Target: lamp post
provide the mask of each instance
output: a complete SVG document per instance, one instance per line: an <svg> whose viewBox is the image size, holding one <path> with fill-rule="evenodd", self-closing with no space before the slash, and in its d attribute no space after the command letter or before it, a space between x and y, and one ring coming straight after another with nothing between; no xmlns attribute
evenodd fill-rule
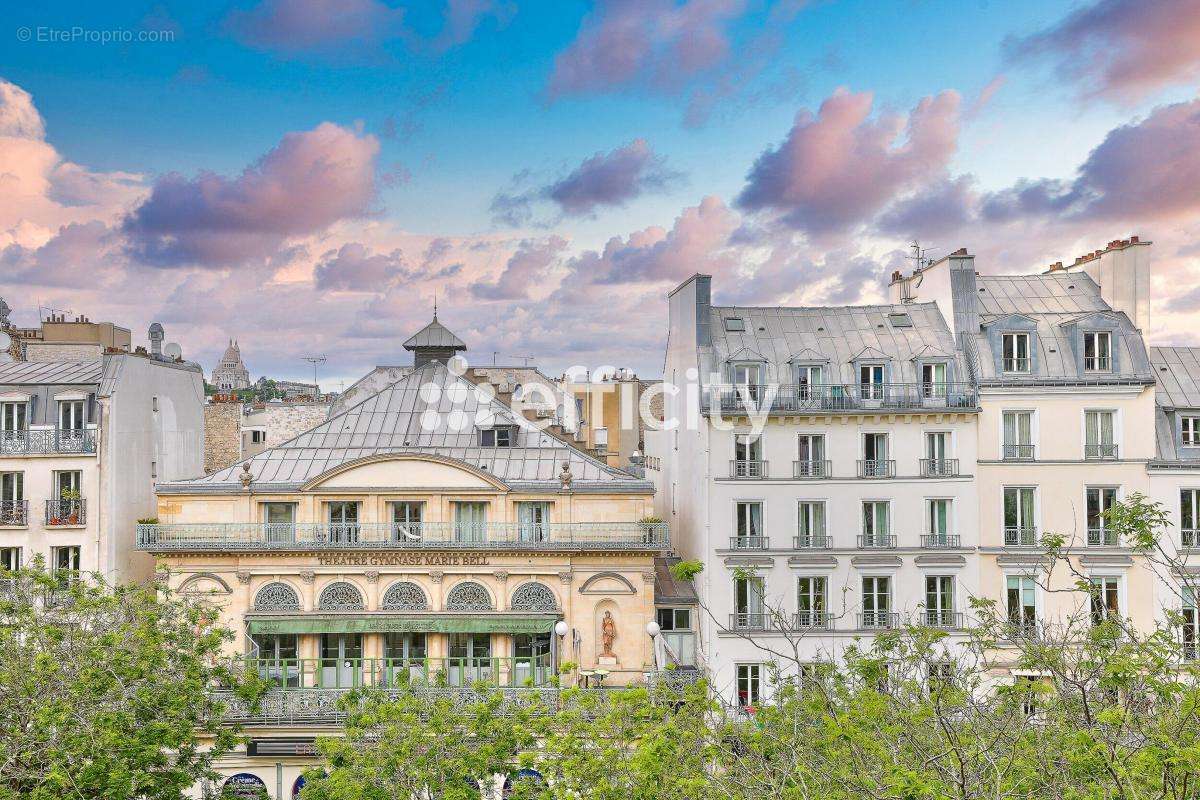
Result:
<svg viewBox="0 0 1200 800"><path fill-rule="evenodd" d="M551 643L552 647L552 662L555 674L558 673L560 663L559 656L561 645L561 640L566 636L569 631L569 627L564 620L559 620L554 627L554 636Z"/></svg>

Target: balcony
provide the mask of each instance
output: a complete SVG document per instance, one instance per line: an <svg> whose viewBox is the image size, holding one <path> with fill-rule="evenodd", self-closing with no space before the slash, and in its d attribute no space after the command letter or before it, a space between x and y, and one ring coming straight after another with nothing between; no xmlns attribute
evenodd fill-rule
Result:
<svg viewBox="0 0 1200 800"><path fill-rule="evenodd" d="M832 413L884 409L975 409L979 403L973 383L808 384L716 384L705 386L700 400L704 413L767 413L771 414Z"/></svg>
<svg viewBox="0 0 1200 800"><path fill-rule="evenodd" d="M944 534L940 533L922 535L921 540L921 547L928 549L957 549L961 548L961 536L954 534Z"/></svg>
<svg viewBox="0 0 1200 800"><path fill-rule="evenodd" d="M800 479L827 478L832 475L831 461L827 460L798 460L793 462L793 478Z"/></svg>
<svg viewBox="0 0 1200 800"><path fill-rule="evenodd" d="M739 612L730 614L728 630L733 631L766 631L770 626L770 617L767 613L755 612Z"/></svg>
<svg viewBox="0 0 1200 800"><path fill-rule="evenodd" d="M1031 360L1027 357L1010 357L1003 359L1003 372L1008 373L1029 373L1031 370Z"/></svg>
<svg viewBox="0 0 1200 800"><path fill-rule="evenodd" d="M764 550L769 549L769 537L761 535L739 535L730 537L729 549L734 550Z"/></svg>
<svg viewBox="0 0 1200 800"><path fill-rule="evenodd" d="M384 658L328 659L320 658L274 659L247 658L236 660L234 670L256 674L275 688L283 690L368 688L383 689L417 685L471 686L479 682L495 686L549 685L554 674L551 657L549 653L525 657L427 658L393 659Z"/></svg>
<svg viewBox="0 0 1200 800"><path fill-rule="evenodd" d="M67 454L95 454L97 435L95 430L82 429L80 430L28 430L0 431L0 456L46 455Z"/></svg>
<svg viewBox="0 0 1200 800"><path fill-rule="evenodd" d="M886 478L894 478L896 473L895 460L888 460L868 459L868 460L857 460L858 473L858 477L871 479Z"/></svg>
<svg viewBox="0 0 1200 800"><path fill-rule="evenodd" d="M1004 544L1008 547L1036 547L1038 544L1038 536L1036 528L1028 527L1006 527L1004 533Z"/></svg>
<svg viewBox="0 0 1200 800"><path fill-rule="evenodd" d="M1111 358L1107 356L1084 356L1084 370L1088 372L1110 372L1112 368Z"/></svg>
<svg viewBox="0 0 1200 800"><path fill-rule="evenodd" d="M920 473L922 477L931 478L944 478L957 477L959 474L959 459L920 459Z"/></svg>
<svg viewBox="0 0 1200 800"><path fill-rule="evenodd" d="M1180 530L1181 536L1181 547L1184 549L1200 549L1200 529L1191 529L1185 528Z"/></svg>
<svg viewBox="0 0 1200 800"><path fill-rule="evenodd" d="M730 477L742 479L760 479L767 478L769 474L767 461L754 460L735 460L730 460Z"/></svg>
<svg viewBox="0 0 1200 800"><path fill-rule="evenodd" d="M1010 640L1027 639L1036 638L1040 633L1040 624L1035 618L1028 616L1022 616L1010 613L1009 621L1005 626L1005 637Z"/></svg>
<svg viewBox="0 0 1200 800"><path fill-rule="evenodd" d="M858 549L896 549L898 540L896 535L877 534L867 534L857 536Z"/></svg>
<svg viewBox="0 0 1200 800"><path fill-rule="evenodd" d="M1011 444L1007 443L1003 445L1003 460L1008 461L1034 461L1036 456L1034 444Z"/></svg>
<svg viewBox="0 0 1200 800"><path fill-rule="evenodd" d="M917 623L929 627L951 630L959 630L964 628L964 615L960 612L941 609L926 609L917 615Z"/></svg>
<svg viewBox="0 0 1200 800"><path fill-rule="evenodd" d="M28 526L28 500L17 500L15 501L0 501L0 526Z"/></svg>
<svg viewBox="0 0 1200 800"><path fill-rule="evenodd" d="M898 613L882 611L868 611L857 614L859 629L891 629L898 628L900 623L900 616Z"/></svg>
<svg viewBox="0 0 1200 800"><path fill-rule="evenodd" d="M1116 460L1118 457L1118 446L1115 444L1085 444L1085 459L1090 460Z"/></svg>
<svg viewBox="0 0 1200 800"><path fill-rule="evenodd" d="M827 630L831 628L832 622L832 615L822 611L805 610L795 613L786 622L792 630Z"/></svg>
<svg viewBox="0 0 1200 800"><path fill-rule="evenodd" d="M801 550L816 549L828 549L832 547L832 538L825 534L817 534L801 535L793 537L793 549Z"/></svg>
<svg viewBox="0 0 1200 800"><path fill-rule="evenodd" d="M466 524L450 522L425 522L421 523L395 523L330 524L322 523L219 523L143 524L137 525L137 549L153 552L180 551L279 551L364 549L410 551L446 549L459 550L605 550L660 551L669 548L669 524L654 522L594 522L527 524L494 522Z"/></svg>
<svg viewBox="0 0 1200 800"><path fill-rule="evenodd" d="M1119 539L1116 531L1105 527L1092 527L1088 529L1087 542L1089 546L1119 546Z"/></svg>
<svg viewBox="0 0 1200 800"><path fill-rule="evenodd" d="M72 526L81 526L86 524L86 500L82 499L72 500L45 500L45 511L44 524L49 527Z"/></svg>

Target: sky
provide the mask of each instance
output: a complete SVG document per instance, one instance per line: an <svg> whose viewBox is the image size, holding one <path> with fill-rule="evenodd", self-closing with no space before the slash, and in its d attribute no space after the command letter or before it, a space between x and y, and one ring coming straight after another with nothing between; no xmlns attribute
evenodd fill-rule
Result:
<svg viewBox="0 0 1200 800"><path fill-rule="evenodd" d="M325 389L348 385L375 365L410 363L401 343L429 320L436 297L440 320L467 342L472 364L535 362L552 375L576 365L631 367L646 378L662 374L667 292L695 272L711 274L717 304L818 305L880 302L915 239L935 257L966 246L984 273L1035 272L1133 234L1153 241L1154 297L1148 336L1153 343L1200 344L1200 3L1164 0L1078 2L869 0L427 0L246 0L232 5L165 2L25 4L8 10L0 37L0 293L24 326L52 308L130 327L139 343L152 320L208 371L235 337L253 376L303 379L313 374L305 356L325 355L320 374Z"/></svg>

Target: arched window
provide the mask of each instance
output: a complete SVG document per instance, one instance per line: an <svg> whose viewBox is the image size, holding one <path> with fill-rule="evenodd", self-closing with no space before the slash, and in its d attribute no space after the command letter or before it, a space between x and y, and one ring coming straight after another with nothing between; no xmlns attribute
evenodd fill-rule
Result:
<svg viewBox="0 0 1200 800"><path fill-rule="evenodd" d="M329 584L321 592L318 605L320 610L362 610L366 607L362 594L357 587L350 583L342 581Z"/></svg>
<svg viewBox="0 0 1200 800"><path fill-rule="evenodd" d="M401 581L393 584L385 592L382 602L382 609L387 610L428 610L429 606L427 596L420 586L415 583L406 581Z"/></svg>
<svg viewBox="0 0 1200 800"><path fill-rule="evenodd" d="M543 584L535 582L531 582L522 585L516 589L512 596L510 606L513 611L549 612L558 611L557 600L551 589Z"/></svg>
<svg viewBox="0 0 1200 800"><path fill-rule="evenodd" d="M300 598L295 590L287 584L280 582L273 582L264 586L257 592L254 602L254 610L259 611L273 612L300 611Z"/></svg>
<svg viewBox="0 0 1200 800"><path fill-rule="evenodd" d="M446 601L446 611L470 611L493 610L492 600L486 589L478 583L468 581L457 585L448 593Z"/></svg>

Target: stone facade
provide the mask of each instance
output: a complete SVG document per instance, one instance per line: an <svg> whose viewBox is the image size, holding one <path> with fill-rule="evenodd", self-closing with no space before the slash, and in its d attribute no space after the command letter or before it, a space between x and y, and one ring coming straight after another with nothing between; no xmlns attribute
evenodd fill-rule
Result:
<svg viewBox="0 0 1200 800"><path fill-rule="evenodd" d="M329 412L329 402L274 402L257 404L247 407L241 421L241 451L243 457L253 456L269 448L287 441L325 421Z"/></svg>
<svg viewBox="0 0 1200 800"><path fill-rule="evenodd" d="M237 402L211 403L204 406L204 471L208 473L231 465L241 457L241 428L242 404Z"/></svg>
<svg viewBox="0 0 1200 800"><path fill-rule="evenodd" d="M217 366L213 370L211 383L220 391L233 391L250 388L251 384L249 372L242 360L239 347L236 341L231 340L229 345Z"/></svg>

